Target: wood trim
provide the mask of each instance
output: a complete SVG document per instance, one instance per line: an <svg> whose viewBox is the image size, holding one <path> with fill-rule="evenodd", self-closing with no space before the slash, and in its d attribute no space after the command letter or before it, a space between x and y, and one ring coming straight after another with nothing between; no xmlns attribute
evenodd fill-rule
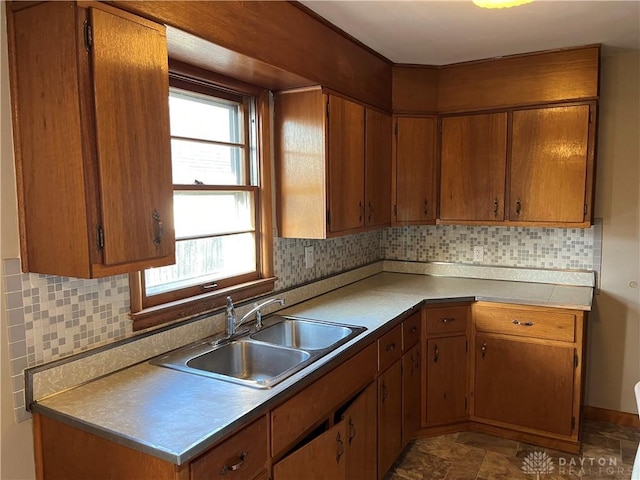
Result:
<svg viewBox="0 0 640 480"><path fill-rule="evenodd" d="M175 78L187 77L187 81L193 83L194 80L206 82L208 85L212 84L217 87L230 90L234 92L241 92L253 96L258 96L263 90L262 88L253 84L202 68L175 59L169 58L169 65L170 79L173 74Z"/></svg>
<svg viewBox="0 0 640 480"><path fill-rule="evenodd" d="M271 95L269 91L263 90L257 99L257 128L260 181L261 188L259 194L259 221L260 225L259 240L259 251L260 255L259 266L263 277L270 277L274 275L273 258L273 210L274 188L272 144L271 137L272 120Z"/></svg>
<svg viewBox="0 0 640 480"><path fill-rule="evenodd" d="M39 413L34 413L32 418L33 420L33 431L34 449L35 471L37 480L44 480L43 446L41 422L41 417Z"/></svg>
<svg viewBox="0 0 640 480"><path fill-rule="evenodd" d="M583 418L593 420L611 423L615 424L640 428L640 418L638 414L613 410L585 405L583 405Z"/></svg>
<svg viewBox="0 0 640 480"><path fill-rule="evenodd" d="M181 319L218 308L223 306L227 296L233 295L235 301L245 300L269 292L273 290L276 278L270 277L227 288L185 299L172 302L131 313L133 321L133 331L137 331L155 326L175 320Z"/></svg>

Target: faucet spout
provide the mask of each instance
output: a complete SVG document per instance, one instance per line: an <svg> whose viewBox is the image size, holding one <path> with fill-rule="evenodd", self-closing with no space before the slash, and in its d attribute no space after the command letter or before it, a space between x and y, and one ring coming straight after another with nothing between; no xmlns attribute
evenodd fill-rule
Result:
<svg viewBox="0 0 640 480"><path fill-rule="evenodd" d="M262 328L262 314L261 309L268 305L275 303L280 303L281 307L285 305L285 300L278 298L272 298L256 306L248 312L237 322L236 327L241 325L255 314L256 320L256 329Z"/></svg>

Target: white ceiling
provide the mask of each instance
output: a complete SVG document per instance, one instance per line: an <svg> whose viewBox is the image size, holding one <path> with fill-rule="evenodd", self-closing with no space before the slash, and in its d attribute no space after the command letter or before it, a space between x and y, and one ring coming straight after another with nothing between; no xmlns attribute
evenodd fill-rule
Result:
<svg viewBox="0 0 640 480"><path fill-rule="evenodd" d="M301 3L374 50L396 63L439 65L520 53L599 43L603 44L603 53L608 54L631 50L640 50L640 0L616 1L593 1L577 0L569 1L537 0L530 4L504 9L485 9L477 7L469 0L430 1L426 0L372 1L332 0L302 0Z"/></svg>

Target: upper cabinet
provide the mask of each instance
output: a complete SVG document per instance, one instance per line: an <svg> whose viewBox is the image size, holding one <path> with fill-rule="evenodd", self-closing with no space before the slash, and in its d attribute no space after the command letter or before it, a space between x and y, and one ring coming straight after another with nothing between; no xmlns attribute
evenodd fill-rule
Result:
<svg viewBox="0 0 640 480"><path fill-rule="evenodd" d="M482 222L504 220L504 194L507 148L507 113L494 113L448 117L442 118L441 156L440 219L446 221L477 221Z"/></svg>
<svg viewBox="0 0 640 480"><path fill-rule="evenodd" d="M166 40L163 26L100 4L87 8L68 2L48 2L34 6L11 4L8 17L10 63L15 153L23 271L87 278L110 275L174 263L174 238L168 104L168 73Z"/></svg>
<svg viewBox="0 0 640 480"><path fill-rule="evenodd" d="M593 113L595 102L494 113L455 116L442 118L440 220L449 223L457 222L491 224L496 222L519 225L589 226L593 183Z"/></svg>
<svg viewBox="0 0 640 480"><path fill-rule="evenodd" d="M342 97L324 91L319 87L281 92L275 96L275 141L279 228L281 237L300 238L322 238L359 232L365 229L389 224L390 187L389 180L391 141L391 120L389 116Z"/></svg>
<svg viewBox="0 0 640 480"><path fill-rule="evenodd" d="M513 111L512 130L512 140L509 189L509 220L522 222L589 223L593 182L593 121L595 104L576 105Z"/></svg>
<svg viewBox="0 0 640 480"><path fill-rule="evenodd" d="M414 117L397 116L395 120L393 168L392 182L393 198L393 214L392 219L394 225L419 224L435 223L436 215L436 199L437 129L437 120L436 116Z"/></svg>

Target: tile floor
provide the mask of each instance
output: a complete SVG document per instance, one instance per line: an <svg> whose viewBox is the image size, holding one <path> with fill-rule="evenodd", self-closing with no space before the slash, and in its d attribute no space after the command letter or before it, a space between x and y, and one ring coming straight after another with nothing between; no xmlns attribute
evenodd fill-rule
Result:
<svg viewBox="0 0 640 480"><path fill-rule="evenodd" d="M627 427L601 422L586 420L583 424L583 446L581 455L573 455L476 432L463 432L416 440L410 443L384 480L479 480L502 479L514 480L601 479L630 479L633 464L640 439L640 428Z"/></svg>

